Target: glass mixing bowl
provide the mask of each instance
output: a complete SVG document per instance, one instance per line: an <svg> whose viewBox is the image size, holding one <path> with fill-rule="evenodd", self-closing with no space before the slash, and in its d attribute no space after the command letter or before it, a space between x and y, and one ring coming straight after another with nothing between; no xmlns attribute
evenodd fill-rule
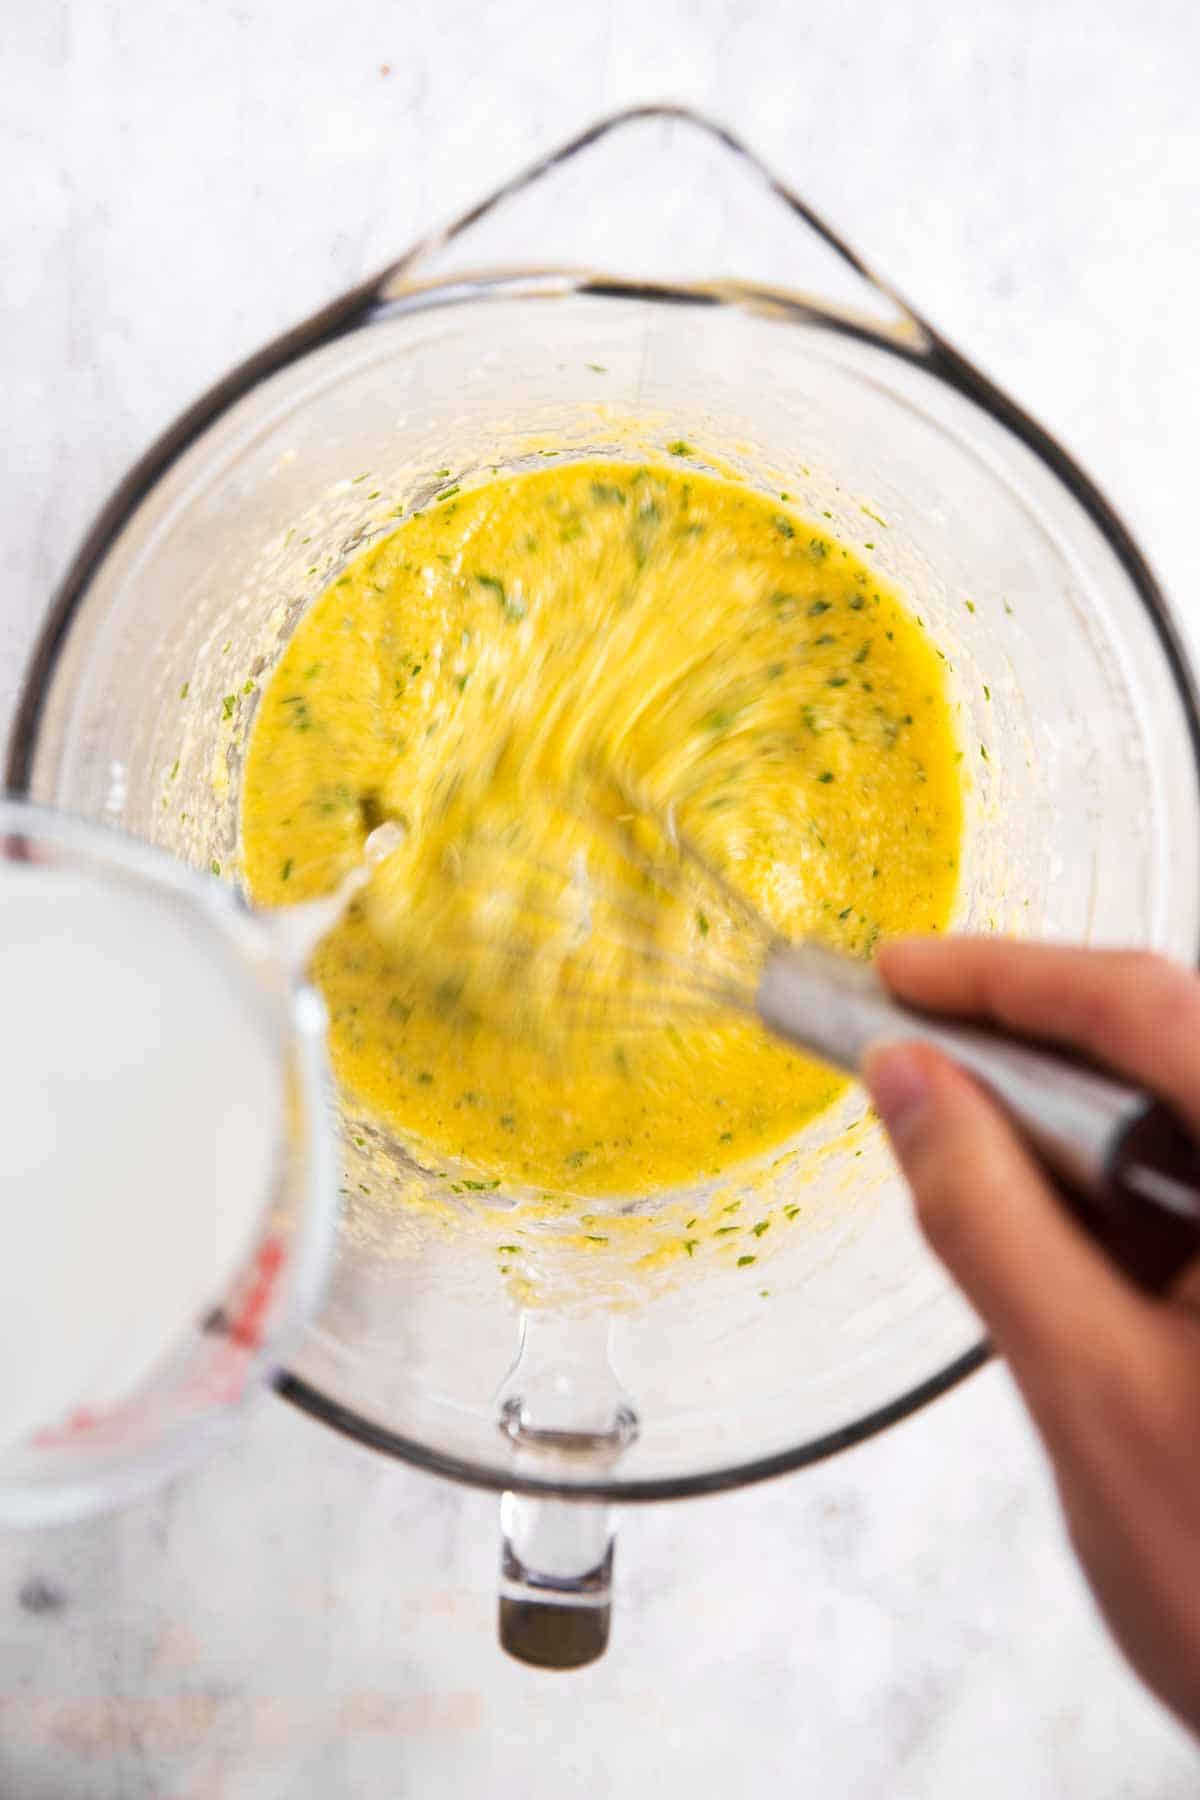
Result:
<svg viewBox="0 0 1200 1800"><path fill-rule="evenodd" d="M969 793L958 926L1153 946L1192 958L1200 906L1196 697L1157 584L1115 513L1068 456L726 132L677 109L649 108L603 122L230 375L152 449L107 507L67 575L34 658L9 758L11 783L45 801L114 821L196 865L237 870L239 771L258 690L297 617L356 550L447 485L568 455L659 457L681 437L707 462L820 519L908 594L948 658ZM608 1502L697 1495L799 1467L895 1422L978 1367L988 1354L977 1322L923 1246L881 1135L857 1092L763 1167L688 1194L534 1210L427 1170L344 1102L344 1215L329 1298L279 1384L287 1398L360 1441L449 1477L504 1491L501 1638L520 1655L549 1664L587 1661L606 1641L612 1549Z"/></svg>

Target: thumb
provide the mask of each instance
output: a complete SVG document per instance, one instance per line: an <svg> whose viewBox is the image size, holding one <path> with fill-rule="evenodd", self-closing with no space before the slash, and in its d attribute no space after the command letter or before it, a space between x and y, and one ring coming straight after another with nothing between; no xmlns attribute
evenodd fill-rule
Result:
<svg viewBox="0 0 1200 1800"><path fill-rule="evenodd" d="M1074 1221L1026 1151L1006 1117L971 1078L936 1051L914 1042L880 1045L868 1053L862 1074L913 1192L919 1221L929 1243L981 1314L999 1350L1010 1363L1035 1412L1061 1417L1081 1376L1120 1376L1123 1347L1145 1330L1150 1304L1120 1275Z"/></svg>

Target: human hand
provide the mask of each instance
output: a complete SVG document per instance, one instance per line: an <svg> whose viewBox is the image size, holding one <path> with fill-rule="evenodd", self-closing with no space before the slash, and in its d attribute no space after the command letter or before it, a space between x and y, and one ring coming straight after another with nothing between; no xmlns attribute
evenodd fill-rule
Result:
<svg viewBox="0 0 1200 1800"><path fill-rule="evenodd" d="M1139 1674L1193 1729L1200 1730L1200 1256L1186 1267L1162 1297L1149 1297L1130 1282L1077 1223L992 1099L938 1051L913 1043L895 1043L873 1050L862 1073L913 1191L925 1237L983 1317L996 1348L1009 1363L1052 1459L1072 1541L1114 1635ZM1145 953L1077 950L983 938L901 940L880 950L878 969L897 997L921 1008L994 1021L1034 1037L1073 1046L1172 1103L1182 1119L1200 1136L1200 978Z"/></svg>

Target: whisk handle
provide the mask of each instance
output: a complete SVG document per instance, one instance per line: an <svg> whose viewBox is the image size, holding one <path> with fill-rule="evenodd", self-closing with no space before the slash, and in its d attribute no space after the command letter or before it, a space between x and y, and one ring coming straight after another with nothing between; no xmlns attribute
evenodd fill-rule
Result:
<svg viewBox="0 0 1200 1800"><path fill-rule="evenodd" d="M1159 1212L1185 1224L1189 1248L1200 1246L1200 1147L1172 1110L1110 1074L1050 1048L992 1029L923 1013L895 1001L872 967L816 945L780 944L768 952L757 995L759 1018L779 1036L851 1073L856 1073L870 1047L899 1039L923 1041L943 1052L983 1083L1002 1104L1049 1171L1075 1195L1109 1215Z"/></svg>

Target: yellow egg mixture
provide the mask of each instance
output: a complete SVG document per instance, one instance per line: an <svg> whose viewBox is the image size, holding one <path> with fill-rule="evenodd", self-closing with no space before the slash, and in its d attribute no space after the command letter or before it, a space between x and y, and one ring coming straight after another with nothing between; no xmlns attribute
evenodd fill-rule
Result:
<svg viewBox="0 0 1200 1800"><path fill-rule="evenodd" d="M427 1160L456 1159L482 1183L593 1196L645 1193L719 1173L785 1141L843 1091L843 1080L732 1016L696 1014L682 967L752 968L753 934L705 885L662 888L645 874L662 845L639 837L637 863L626 863L610 842L642 804L667 819L778 928L868 955L881 934L945 927L954 901L963 817L956 744L938 651L898 596L842 544L766 495L683 468L565 461L543 470L448 494L361 555L319 598L297 627L262 698L247 756L242 803L243 862L253 899L274 906L326 894L361 860L367 834L383 820L396 820L404 842L318 953L314 972L330 1009L333 1068L351 1097ZM567 961L507 955L509 938L537 948L558 931L561 893L589 854L602 873L600 912L629 932L668 917L670 959L659 965L581 952L575 911ZM539 1030L536 997L550 972L554 1030ZM577 796L599 792L595 822Z"/></svg>

